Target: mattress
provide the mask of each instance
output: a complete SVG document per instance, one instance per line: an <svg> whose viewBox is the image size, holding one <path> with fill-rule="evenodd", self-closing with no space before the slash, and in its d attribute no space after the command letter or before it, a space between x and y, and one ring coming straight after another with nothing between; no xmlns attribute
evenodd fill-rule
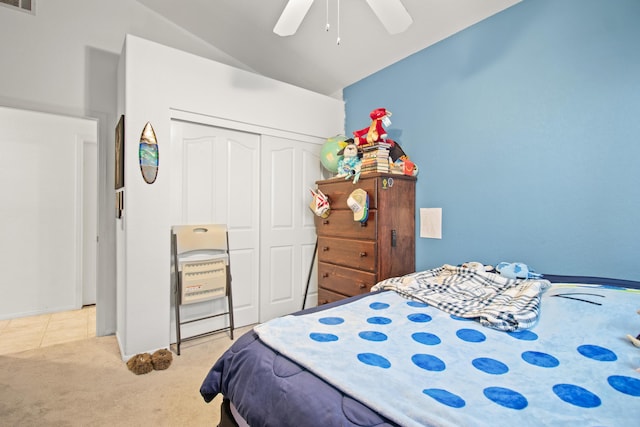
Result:
<svg viewBox="0 0 640 427"><path fill-rule="evenodd" d="M396 336L380 325L367 328L370 339L332 343L314 354L305 349L304 341L313 333L339 336L353 334L328 325L318 328L318 319L348 318L372 307L406 305L411 300L398 300L392 290L369 294L277 319L241 336L214 365L202 383L201 394L207 403L221 392L251 426L347 426L511 424L516 420L523 425L565 425L575 417L583 425L624 425L640 418L640 372L640 350L631 345L625 335L637 333L640 318L635 312L640 306L640 293L623 287L640 287L638 282L579 277L544 276L554 284L543 293L540 322L528 330L509 332L493 330L471 320L449 314L428 305L408 307L431 319L427 322L414 322L419 328L398 327L401 335L420 337L417 343L400 345L422 347L410 371L384 377L383 371L394 371L361 363L359 368L347 360L365 354L381 356L393 366L403 366L395 358L406 357L375 341L380 333ZM398 325L405 314L394 308L387 317ZM360 348L363 343L373 343L376 352ZM606 309L604 316L595 314ZM444 377L447 370L453 377Z"/></svg>

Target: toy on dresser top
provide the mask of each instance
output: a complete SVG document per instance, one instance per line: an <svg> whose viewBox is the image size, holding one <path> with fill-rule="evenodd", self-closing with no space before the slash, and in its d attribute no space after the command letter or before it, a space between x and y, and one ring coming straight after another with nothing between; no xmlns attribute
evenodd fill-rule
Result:
<svg viewBox="0 0 640 427"><path fill-rule="evenodd" d="M349 138L338 135L327 139L321 148L320 159L322 166L337 177L343 177L347 179L352 179L354 184L358 182L361 174L370 172L401 174L411 176L417 176L418 168L400 146L397 142L387 137L387 133L384 127L389 125L391 113L382 107L371 111L370 116L372 121L370 127L352 132L355 138Z"/></svg>
<svg viewBox="0 0 640 427"><path fill-rule="evenodd" d="M387 133L384 127L391 124L390 118L392 113L384 108L379 108L374 110L370 113L371 123L368 128L361 129L353 132L354 140L362 154L362 160L361 173L374 172L388 172L412 176L416 176L418 172L418 168L409 158L397 142L391 139L387 138Z"/></svg>
<svg viewBox="0 0 640 427"><path fill-rule="evenodd" d="M353 132L355 141L360 146L380 142L386 140L387 134L383 126L388 126L392 123L389 118L393 114L384 108L379 108L374 110L370 113L371 123L368 128L361 129Z"/></svg>
<svg viewBox="0 0 640 427"><path fill-rule="evenodd" d="M361 166L362 162L356 144L352 142L354 140L347 140L347 145L337 153L341 156L338 162L338 169L336 177L345 177L345 179L353 178L353 184L357 183L359 179L361 171Z"/></svg>

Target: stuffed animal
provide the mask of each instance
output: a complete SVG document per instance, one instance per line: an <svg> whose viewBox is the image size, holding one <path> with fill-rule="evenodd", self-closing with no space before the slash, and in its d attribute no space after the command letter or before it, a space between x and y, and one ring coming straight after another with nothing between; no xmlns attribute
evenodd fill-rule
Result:
<svg viewBox="0 0 640 427"><path fill-rule="evenodd" d="M461 266L465 268L476 270L480 270L485 272L489 272L493 271L493 266L489 265L485 265L479 262L475 262L471 261L473 262L467 262L462 264Z"/></svg>
<svg viewBox="0 0 640 427"><path fill-rule="evenodd" d="M530 279L541 278L542 275L534 272L530 267L523 263L518 262L514 263L501 262L495 268L498 273L505 277L513 279Z"/></svg>
<svg viewBox="0 0 640 427"><path fill-rule="evenodd" d="M391 124L389 117L393 114L384 108L377 108L370 113L370 117L372 121L369 127L359 130L353 132L355 138L354 139L357 145L372 144L376 142L382 141L388 136L383 126L383 125L388 126Z"/></svg>
<svg viewBox="0 0 640 427"><path fill-rule="evenodd" d="M354 184L358 182L361 170L361 161L357 145L351 141L341 150L337 153L342 156L338 163L338 172L336 176L341 177L345 176L345 179L349 179L353 177L353 182Z"/></svg>
<svg viewBox="0 0 640 427"><path fill-rule="evenodd" d="M127 361L127 365L130 371L138 375L145 374L150 372L154 369L153 367L152 358L151 354L147 353L142 353L136 355L132 357Z"/></svg>
<svg viewBox="0 0 640 427"><path fill-rule="evenodd" d="M418 166L410 160L409 156L403 150L398 143L391 139L387 139L386 142L390 144L391 146L389 153L391 164L390 163L391 171L393 172L410 176L417 176L418 172Z"/></svg>

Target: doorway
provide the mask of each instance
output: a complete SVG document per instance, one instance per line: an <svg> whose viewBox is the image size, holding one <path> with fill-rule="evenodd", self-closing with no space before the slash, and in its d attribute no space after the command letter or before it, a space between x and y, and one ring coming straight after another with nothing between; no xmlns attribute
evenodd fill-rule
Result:
<svg viewBox="0 0 640 427"><path fill-rule="evenodd" d="M0 243L0 266L4 276L0 284L0 320L77 309L88 304L95 304L97 213L97 122L92 120L31 111L0 107L0 180L3 184L3 201L0 205L0 234L4 235Z"/></svg>

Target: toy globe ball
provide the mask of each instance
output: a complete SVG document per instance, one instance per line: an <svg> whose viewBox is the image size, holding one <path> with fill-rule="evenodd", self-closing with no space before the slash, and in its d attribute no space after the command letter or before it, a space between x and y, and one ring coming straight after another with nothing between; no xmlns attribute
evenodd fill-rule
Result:
<svg viewBox="0 0 640 427"><path fill-rule="evenodd" d="M329 138L323 145L321 149L320 156L320 160L323 166L329 171L333 173L337 173L339 160L341 156L337 153L347 144L344 142L347 138L343 136L334 136L336 137Z"/></svg>

